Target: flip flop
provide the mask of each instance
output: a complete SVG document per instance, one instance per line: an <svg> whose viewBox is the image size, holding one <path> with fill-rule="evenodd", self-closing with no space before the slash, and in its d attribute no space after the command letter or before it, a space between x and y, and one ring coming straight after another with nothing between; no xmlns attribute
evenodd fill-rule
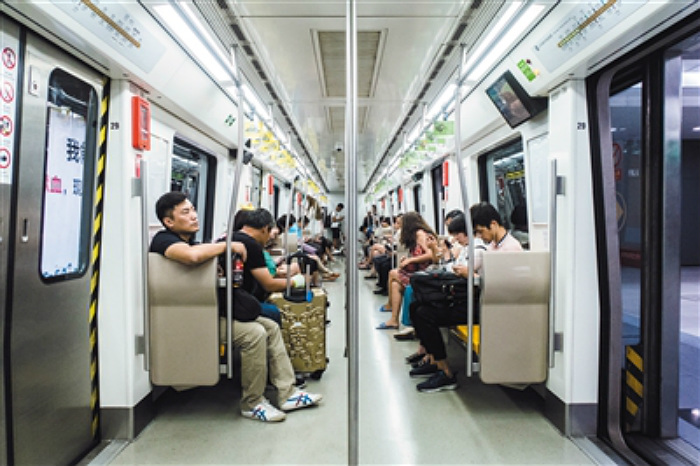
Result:
<svg viewBox="0 0 700 466"><path fill-rule="evenodd" d="M390 312L393 310L390 308L385 307L385 305L381 305L379 309L380 312Z"/></svg>
<svg viewBox="0 0 700 466"><path fill-rule="evenodd" d="M398 330L398 325L388 325L384 322L381 322L376 328L376 329L383 330Z"/></svg>

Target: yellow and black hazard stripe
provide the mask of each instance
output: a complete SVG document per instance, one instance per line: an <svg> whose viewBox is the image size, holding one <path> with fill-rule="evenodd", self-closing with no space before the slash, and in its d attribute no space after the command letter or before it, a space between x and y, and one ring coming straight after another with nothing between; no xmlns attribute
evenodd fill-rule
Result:
<svg viewBox="0 0 700 466"><path fill-rule="evenodd" d="M644 368L642 355L642 345L632 345L626 346L625 381L625 407L627 431L633 431L639 423L644 396L644 388L643 384Z"/></svg>
<svg viewBox="0 0 700 466"><path fill-rule="evenodd" d="M99 142L96 176L95 201L95 215L93 223L93 248L91 257L92 273L90 285L91 294L89 312L90 349L91 355L90 375L91 381L91 399L92 421L91 429L94 440L100 438L100 420L98 364L97 317L98 305L100 260L102 229L102 221L104 201L105 167L107 143L108 113L110 90L110 80L106 79L103 84L103 94L99 111L100 116L98 142Z"/></svg>

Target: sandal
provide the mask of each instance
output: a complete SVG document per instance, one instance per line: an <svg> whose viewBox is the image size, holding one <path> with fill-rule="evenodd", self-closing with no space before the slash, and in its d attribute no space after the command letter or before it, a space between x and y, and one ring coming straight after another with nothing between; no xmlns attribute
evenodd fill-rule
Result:
<svg viewBox="0 0 700 466"><path fill-rule="evenodd" d="M379 309L379 312L390 312L392 311L391 307L386 307L385 305L381 305Z"/></svg>
<svg viewBox="0 0 700 466"><path fill-rule="evenodd" d="M398 325L394 325L386 324L385 322L381 322L376 328L376 329L381 330L398 330Z"/></svg>

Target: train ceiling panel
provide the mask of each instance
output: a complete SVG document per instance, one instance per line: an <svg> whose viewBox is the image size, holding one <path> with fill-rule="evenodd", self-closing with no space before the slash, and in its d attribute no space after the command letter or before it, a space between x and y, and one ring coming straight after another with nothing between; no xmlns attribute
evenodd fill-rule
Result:
<svg viewBox="0 0 700 466"><path fill-rule="evenodd" d="M263 102L273 103L275 120L287 128L307 162L314 165L329 191L344 191L345 59L345 1L312 1L216 0L195 2L199 12L223 45L240 44L248 60L244 73ZM476 11L487 9L495 13L503 2L453 1L367 0L357 4L359 105L358 114L359 137L357 146L359 186L364 186L383 161L391 142L396 136L410 111L413 118L419 117L414 108L417 101L438 93L440 89L427 91L427 80L444 83L447 77L436 80L435 65L446 61L446 47L451 44L448 54L470 29L464 26L466 18Z"/></svg>

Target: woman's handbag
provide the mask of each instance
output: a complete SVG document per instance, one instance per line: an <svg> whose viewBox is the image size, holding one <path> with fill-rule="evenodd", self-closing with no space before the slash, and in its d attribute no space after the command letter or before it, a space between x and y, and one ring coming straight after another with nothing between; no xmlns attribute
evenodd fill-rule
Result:
<svg viewBox="0 0 700 466"><path fill-rule="evenodd" d="M421 304L426 304L436 307L451 307L457 305L466 305L468 301L468 280L452 272L447 271L443 269L425 270L416 272L411 276L410 281L413 291L414 300Z"/></svg>

